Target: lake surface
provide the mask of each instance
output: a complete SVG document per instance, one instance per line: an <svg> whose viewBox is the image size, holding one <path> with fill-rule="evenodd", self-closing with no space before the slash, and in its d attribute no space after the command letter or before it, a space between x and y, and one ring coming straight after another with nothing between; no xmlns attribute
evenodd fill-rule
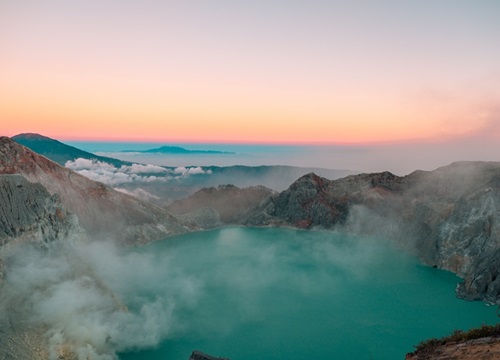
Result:
<svg viewBox="0 0 500 360"><path fill-rule="evenodd" d="M165 296L161 292L180 292L186 295L172 302L171 328L158 348L119 354L121 360L187 360L194 349L233 360L278 359L402 359L421 340L445 335L454 330L496 323L495 307L489 307L479 302L467 302L455 298L454 290L459 279L451 273L419 265L416 259L395 249L380 239L355 237L335 232L312 232L270 228L229 228L174 237L133 251L150 256L157 262L156 277L170 284L159 286L156 294L154 284L144 285L136 294L152 298Z"/></svg>

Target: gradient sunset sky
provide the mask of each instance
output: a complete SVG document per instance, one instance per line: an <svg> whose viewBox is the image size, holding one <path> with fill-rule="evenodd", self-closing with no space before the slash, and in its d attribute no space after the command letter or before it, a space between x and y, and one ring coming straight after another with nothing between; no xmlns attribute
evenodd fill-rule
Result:
<svg viewBox="0 0 500 360"><path fill-rule="evenodd" d="M23 132L36 132L62 140L89 139L188 142L330 143L334 144L449 140L471 137L500 141L500 0L406 0L380 1L212 0L184 1L76 0L69 1L1 0L0 5L0 109L1 135L11 136Z"/></svg>

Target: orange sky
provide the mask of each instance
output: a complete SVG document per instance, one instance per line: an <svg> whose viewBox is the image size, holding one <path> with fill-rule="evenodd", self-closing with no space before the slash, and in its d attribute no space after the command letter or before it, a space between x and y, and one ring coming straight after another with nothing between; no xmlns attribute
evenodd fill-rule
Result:
<svg viewBox="0 0 500 360"><path fill-rule="evenodd" d="M60 139L88 139L225 142L344 143L377 142L448 138L479 132L497 119L500 72L500 6L497 2L433 1L405 4L383 1L375 6L367 1L363 7L320 1L314 6L298 2L273 2L215 1L211 6L201 1L178 4L150 1L143 3L110 1L103 5L81 1L18 2L10 0L0 3L0 119L4 135L10 136L23 132L37 132Z"/></svg>

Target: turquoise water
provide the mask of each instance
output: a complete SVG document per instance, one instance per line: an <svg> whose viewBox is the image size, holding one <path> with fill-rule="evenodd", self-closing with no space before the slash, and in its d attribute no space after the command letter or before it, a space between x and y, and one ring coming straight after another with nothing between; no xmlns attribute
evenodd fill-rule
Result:
<svg viewBox="0 0 500 360"><path fill-rule="evenodd" d="M138 350L120 354L121 360L187 360L192 350L198 349L213 355L229 357L233 360L270 359L401 359L422 339L446 335L455 329L465 329L487 323L496 323L495 309L478 302L467 302L455 298L454 290L459 279L451 273L419 265L416 259L393 248L379 239L354 237L332 232L310 232L281 229L228 228L219 230L183 235L134 250L152 256L158 264L156 271L158 278L177 283L169 288L171 292L182 283L190 284L192 295L175 304L172 311L172 329L157 349ZM149 293L142 296L163 296L154 292L154 288L144 286Z"/></svg>

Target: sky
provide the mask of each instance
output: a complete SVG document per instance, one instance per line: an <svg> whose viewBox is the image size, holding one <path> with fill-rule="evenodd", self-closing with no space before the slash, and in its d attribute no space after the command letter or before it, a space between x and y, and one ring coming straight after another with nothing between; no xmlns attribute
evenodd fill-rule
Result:
<svg viewBox="0 0 500 360"><path fill-rule="evenodd" d="M0 119L2 135L10 136L24 132L36 132L62 140L94 140L237 143L334 144L374 144L467 141L468 146L493 145L500 137L500 0L345 1L267 0L185 0L181 1L81 0L0 0Z"/></svg>

